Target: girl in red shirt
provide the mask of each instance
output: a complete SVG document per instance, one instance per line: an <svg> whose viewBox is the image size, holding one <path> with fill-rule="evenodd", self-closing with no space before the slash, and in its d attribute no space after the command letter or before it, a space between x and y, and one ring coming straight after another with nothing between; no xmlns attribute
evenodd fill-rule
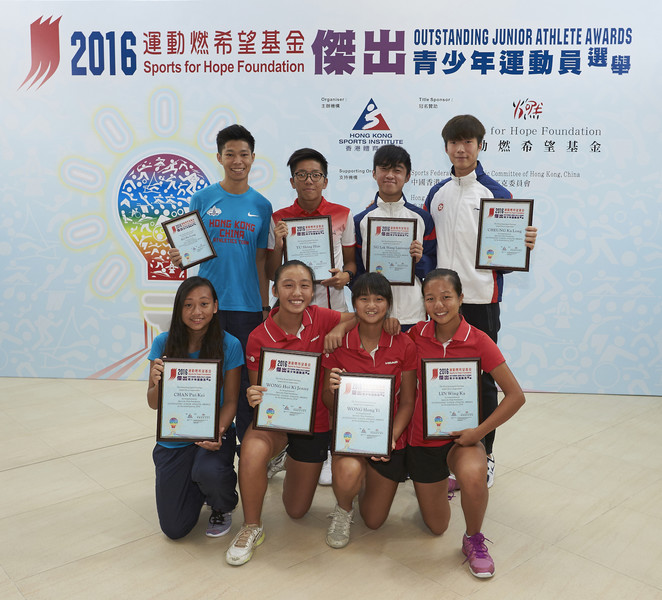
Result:
<svg viewBox="0 0 662 600"><path fill-rule="evenodd" d="M477 427L451 433L458 436L455 440L424 440L423 433L422 389L419 385L414 413L410 426L407 453L407 469L412 480L424 522L434 534L440 535L447 529L450 516L450 506L448 500L448 481L449 469L455 474L462 494L462 507L466 524L466 532L463 538L463 550L473 575L483 578L493 576L494 564L488 552L481 529L488 501L486 452L480 440L514 415L525 402L524 394L495 343L483 332L469 325L461 315L462 286L457 272L447 269L437 269L429 272L423 284L424 305L430 320L418 323L407 333L417 346L419 381L421 377L421 358L480 358L482 370L491 374L505 395L495 411Z"/></svg>
<svg viewBox="0 0 662 600"><path fill-rule="evenodd" d="M322 360L325 371L325 389L324 400L331 409L334 401L333 392L339 388L342 371L372 374L395 375L395 397L391 459L372 459L343 455L334 455L332 465L332 485L337 502L326 538L327 544L335 549L347 546L353 514L353 499L359 494L359 510L366 525L373 530L379 528L386 519L399 484L406 479L405 455L406 432L414 407L416 384L416 353L414 345L405 334L390 335L383 328L392 304L392 292L388 280L379 273L366 273L357 278L352 288L352 301L358 321L357 325L345 335L341 346Z"/></svg>
<svg viewBox="0 0 662 600"><path fill-rule="evenodd" d="M321 400L322 386L320 381L313 436L296 435L277 431L256 430L250 425L241 444L239 467L239 484L245 522L226 553L226 561L232 565L242 565L251 559L255 547L265 539L261 520L262 507L267 487L267 464L272 457L276 456L287 446L286 474L283 484L283 501L288 515L293 518L302 518L310 508L323 463L327 457L330 430L328 410ZM267 388L257 385L261 347L310 352L332 352L339 344L345 331L354 321L354 315L312 305L314 278L312 270L301 261L294 260L283 263L275 272L272 292L280 304L271 310L266 320L250 334L246 349L250 386L247 390L247 399L252 408L260 403Z"/></svg>

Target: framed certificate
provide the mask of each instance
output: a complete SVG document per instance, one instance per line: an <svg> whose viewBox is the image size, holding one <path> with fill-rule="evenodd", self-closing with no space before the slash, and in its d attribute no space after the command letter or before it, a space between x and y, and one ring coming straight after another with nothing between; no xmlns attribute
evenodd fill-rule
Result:
<svg viewBox="0 0 662 600"><path fill-rule="evenodd" d="M481 199L476 257L476 269L490 269L524 271L529 271L530 249L525 246L525 227L532 225L533 213L533 200L505 199L488 199Z"/></svg>
<svg viewBox="0 0 662 600"><path fill-rule="evenodd" d="M179 359L164 359L164 372L159 384L157 430L157 441L174 442L217 441L219 436L218 414L219 410L221 369L219 360Z"/></svg>
<svg viewBox="0 0 662 600"><path fill-rule="evenodd" d="M330 277L329 270L335 267L332 238L332 222L330 216L320 216L316 217L284 219L288 226L288 234L284 240L284 261L296 259L301 261L312 268L315 275L315 284Z"/></svg>
<svg viewBox="0 0 662 600"><path fill-rule="evenodd" d="M216 253L198 211L196 210L161 223L171 246L179 250L182 258L182 269L186 269L205 261L216 257Z"/></svg>
<svg viewBox="0 0 662 600"><path fill-rule="evenodd" d="M379 218L369 216L368 221L366 261L366 271L380 273L388 279L391 285L414 285L415 269L415 259L410 255L410 244L416 239L417 231L417 219Z"/></svg>
<svg viewBox="0 0 662 600"><path fill-rule="evenodd" d="M481 370L479 357L467 359L422 359L422 383L423 433L426 440L436 439L440 440L456 438L450 432L477 427L482 419L482 409L480 397L480 382Z"/></svg>
<svg viewBox="0 0 662 600"><path fill-rule="evenodd" d="M295 351L285 351L277 349L263 348L261 350L258 378L259 385L266 387L262 402L255 408L253 426L258 429L313 435L320 373L321 354Z"/></svg>
<svg viewBox="0 0 662 600"><path fill-rule="evenodd" d="M393 418L395 375L373 375L350 373L342 373L340 387L336 392L333 418L332 449L335 454L374 457L390 457L393 429Z"/></svg>

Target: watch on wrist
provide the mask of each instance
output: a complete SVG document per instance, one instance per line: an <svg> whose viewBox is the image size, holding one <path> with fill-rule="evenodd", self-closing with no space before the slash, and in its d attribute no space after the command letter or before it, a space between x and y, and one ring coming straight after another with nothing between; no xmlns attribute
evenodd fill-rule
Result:
<svg viewBox="0 0 662 600"><path fill-rule="evenodd" d="M262 306L262 311L270 312L271 308L269 305L265 305L267 306Z"/></svg>
<svg viewBox="0 0 662 600"><path fill-rule="evenodd" d="M349 270L344 270L343 272L347 273L349 277L349 280L347 284L345 285L350 286L354 278L354 273Z"/></svg>

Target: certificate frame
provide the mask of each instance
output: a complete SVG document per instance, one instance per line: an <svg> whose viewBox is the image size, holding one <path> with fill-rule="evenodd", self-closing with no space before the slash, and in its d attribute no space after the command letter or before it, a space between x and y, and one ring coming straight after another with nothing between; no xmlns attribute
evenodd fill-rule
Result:
<svg viewBox="0 0 662 600"><path fill-rule="evenodd" d="M395 395L395 375L376 375L361 373L352 373L342 372L340 388L335 390L332 433L332 452L339 455L390 458L393 432L393 411ZM377 423L371 423L365 419L371 414L380 416ZM366 423L374 428L371 430L366 428Z"/></svg>
<svg viewBox="0 0 662 600"><path fill-rule="evenodd" d="M158 387L157 426L156 439L160 442L178 442L217 441L219 437L219 421L221 381L221 361L217 359L172 359L164 358L164 372Z"/></svg>
<svg viewBox="0 0 662 600"><path fill-rule="evenodd" d="M191 267L216 257L217 255L207 231L204 226L198 210L194 210L161 223L171 247L179 250L182 258L181 270L185 270Z"/></svg>
<svg viewBox="0 0 662 600"><path fill-rule="evenodd" d="M415 282L415 261L409 251L412 241L417 239L418 220L414 218L368 217L367 232L366 271L381 273L388 279L391 285L406 286L413 286Z"/></svg>
<svg viewBox="0 0 662 600"><path fill-rule="evenodd" d="M448 440L457 439L449 432L476 427L482 422L483 416L481 393L481 358L429 358L421 360L421 373L423 420L423 436L425 440Z"/></svg>
<svg viewBox="0 0 662 600"><path fill-rule="evenodd" d="M260 354L260 360L258 376L258 384L271 389L264 393L262 402L256 406L253 416L253 425L254 429L313 436L320 380L321 364L321 353L306 352L262 347Z"/></svg>
<svg viewBox="0 0 662 600"><path fill-rule="evenodd" d="M330 216L300 217L282 219L288 226L288 234L284 239L284 261L296 259L300 260L312 268L315 276L314 283L319 283L331 276L329 270L335 268L335 259L333 249L333 239L332 220Z"/></svg>
<svg viewBox="0 0 662 600"><path fill-rule="evenodd" d="M484 269L518 271L529 271L530 257L530 250L525 244L525 228L532 225L533 217L533 199L507 199L481 198L480 206L475 265L476 269Z"/></svg>

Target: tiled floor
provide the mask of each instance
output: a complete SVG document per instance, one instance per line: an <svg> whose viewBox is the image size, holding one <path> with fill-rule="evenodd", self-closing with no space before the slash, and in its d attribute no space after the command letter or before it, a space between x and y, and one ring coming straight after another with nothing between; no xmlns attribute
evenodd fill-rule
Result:
<svg viewBox="0 0 662 600"><path fill-rule="evenodd" d="M498 432L496 445L497 473L484 528L498 572L491 580L477 580L469 574L460 550L463 521L458 497L452 501L453 515L449 531L440 538L428 534L420 519L411 483L401 484L390 518L381 530L371 532L357 519L348 548L332 550L324 542L328 514L334 503L330 488L319 488L310 514L298 522L286 517L280 498L283 474L276 476L270 484L264 512L266 539L250 563L236 569L225 564L224 553L243 516L238 508L230 536L215 540L204 537L207 508L194 531L186 539L172 543L159 530L155 513L151 456L156 416L146 405L144 383L0 378L0 600L154 598L289 598L412 598L540 600L545 599L662 600L662 398L529 394L524 409Z"/></svg>

